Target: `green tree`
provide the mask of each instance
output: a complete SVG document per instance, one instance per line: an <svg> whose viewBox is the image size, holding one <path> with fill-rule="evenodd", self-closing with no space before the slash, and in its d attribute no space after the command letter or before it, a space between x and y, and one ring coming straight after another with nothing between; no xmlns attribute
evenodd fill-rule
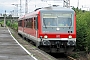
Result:
<svg viewBox="0 0 90 60"><path fill-rule="evenodd" d="M75 17L77 17L77 47L76 48L81 51L82 49L82 51L85 50L85 49L87 45L87 23L85 19L85 13L80 13L82 14L79 14Z"/></svg>

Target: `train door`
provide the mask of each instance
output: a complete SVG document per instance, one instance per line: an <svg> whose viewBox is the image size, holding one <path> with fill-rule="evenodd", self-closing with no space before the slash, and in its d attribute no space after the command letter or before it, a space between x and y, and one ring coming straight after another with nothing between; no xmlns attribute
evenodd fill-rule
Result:
<svg viewBox="0 0 90 60"><path fill-rule="evenodd" d="M38 29L38 24L37 17L38 16L34 17L34 34L36 38L38 33L38 31L37 33Z"/></svg>

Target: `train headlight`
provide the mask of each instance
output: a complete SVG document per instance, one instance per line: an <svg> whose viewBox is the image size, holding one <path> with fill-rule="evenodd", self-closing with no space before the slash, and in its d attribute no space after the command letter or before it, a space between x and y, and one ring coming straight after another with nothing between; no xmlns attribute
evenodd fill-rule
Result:
<svg viewBox="0 0 90 60"><path fill-rule="evenodd" d="M43 37L46 39L49 37L46 35Z"/></svg>
<svg viewBox="0 0 90 60"><path fill-rule="evenodd" d="M70 34L68 38L71 39L72 37Z"/></svg>

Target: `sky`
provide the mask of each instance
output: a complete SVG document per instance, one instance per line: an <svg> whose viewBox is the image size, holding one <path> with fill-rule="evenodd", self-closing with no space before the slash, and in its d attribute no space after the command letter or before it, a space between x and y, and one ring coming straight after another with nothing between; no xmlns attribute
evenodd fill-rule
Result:
<svg viewBox="0 0 90 60"><path fill-rule="evenodd" d="M5 9L7 14L12 14L13 9L14 11L13 15L16 15L17 9L19 14L20 12L20 6L18 5L18 9L15 5L11 5L13 4L20 4L20 0L0 0L0 14L4 14L5 13ZM28 0L28 12L30 12L34 10L35 8L48 6L48 5L52 4L50 5L55 4L60 4L58 5L63 6L63 4L62 0L54 0L54 3L53 0L43 0L43 2L40 0ZM90 2L89 4L90 0L75 0L70 0L70 6L72 6L77 7L78 5L78 1L79 1L79 8L82 8L84 10L90 10L89 7L90 9L89 5L90 7ZM21 7L22 11L22 15L25 11L25 0L21 0L22 2L22 9ZM47 2L44 1L49 1ZM58 1L60 2L57 2Z"/></svg>

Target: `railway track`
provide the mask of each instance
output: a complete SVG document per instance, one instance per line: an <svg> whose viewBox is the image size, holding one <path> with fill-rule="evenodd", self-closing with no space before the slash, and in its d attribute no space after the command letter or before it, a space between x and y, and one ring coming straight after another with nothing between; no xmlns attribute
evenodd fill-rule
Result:
<svg viewBox="0 0 90 60"><path fill-rule="evenodd" d="M74 57L67 56L68 59L71 60L77 60L73 58Z"/></svg>
<svg viewBox="0 0 90 60"><path fill-rule="evenodd" d="M60 53L49 53L50 55L54 57L58 60L77 60L72 57L66 54L62 53L58 54Z"/></svg>
<svg viewBox="0 0 90 60"><path fill-rule="evenodd" d="M67 56L66 58L59 58L56 60L77 60L72 57L68 56Z"/></svg>

